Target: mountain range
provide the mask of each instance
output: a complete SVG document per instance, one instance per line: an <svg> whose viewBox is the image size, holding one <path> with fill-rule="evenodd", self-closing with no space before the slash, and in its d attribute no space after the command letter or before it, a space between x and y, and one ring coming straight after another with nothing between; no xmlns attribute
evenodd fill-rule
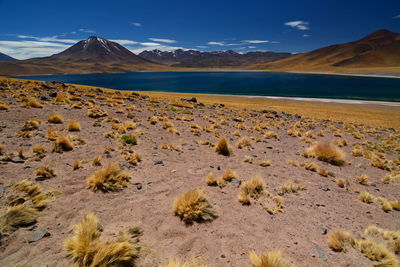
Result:
<svg viewBox="0 0 400 267"><path fill-rule="evenodd" d="M52 56L22 60L17 60L0 53L0 75L24 75L78 73L101 73L147 71L156 70L160 71L175 70L214 69L247 69L275 71L320 72L357 73L384 72L400 73L400 34L385 30L379 30L357 41L327 46L310 52L298 54L270 52L261 51L244 53L238 53L231 50L224 51L206 52L191 50L162 51L158 50L144 51L137 55L119 44L100 37L92 36L85 40L80 41L66 50Z"/></svg>
<svg viewBox="0 0 400 267"><path fill-rule="evenodd" d="M15 60L15 59L7 55L0 52L0 61L8 61Z"/></svg>

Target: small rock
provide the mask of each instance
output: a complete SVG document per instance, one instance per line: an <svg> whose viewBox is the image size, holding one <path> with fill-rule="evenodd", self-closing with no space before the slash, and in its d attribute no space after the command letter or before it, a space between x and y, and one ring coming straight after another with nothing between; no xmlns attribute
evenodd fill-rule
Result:
<svg viewBox="0 0 400 267"><path fill-rule="evenodd" d="M324 185L319 188L322 189L324 191L330 191L329 187L326 185Z"/></svg>
<svg viewBox="0 0 400 267"><path fill-rule="evenodd" d="M234 180L233 178L230 182L233 186L238 187L241 185L242 181L243 180L239 179L235 178Z"/></svg>
<svg viewBox="0 0 400 267"><path fill-rule="evenodd" d="M14 163L19 163L20 164L25 162L26 161L20 158L13 158L9 160Z"/></svg>
<svg viewBox="0 0 400 267"><path fill-rule="evenodd" d="M136 186L137 189L140 190L144 187L143 186L142 183L137 183Z"/></svg>
<svg viewBox="0 0 400 267"><path fill-rule="evenodd" d="M49 93L49 96L53 98L57 96L57 92L53 92Z"/></svg>
<svg viewBox="0 0 400 267"><path fill-rule="evenodd" d="M325 228L320 229L322 230L322 234L325 235L327 234L327 229Z"/></svg>
<svg viewBox="0 0 400 267"><path fill-rule="evenodd" d="M265 148L269 149L273 149L273 147L272 146L268 146Z"/></svg>
<svg viewBox="0 0 400 267"><path fill-rule="evenodd" d="M217 170L221 170L220 166L217 166Z"/></svg>
<svg viewBox="0 0 400 267"><path fill-rule="evenodd" d="M27 241L29 242L27 243L30 243L38 241L43 238L52 235L45 229L41 229L37 231L30 236Z"/></svg>
<svg viewBox="0 0 400 267"><path fill-rule="evenodd" d="M319 245L315 245L315 248L319 256L323 261L327 261L327 258L323 250Z"/></svg>
<svg viewBox="0 0 400 267"><path fill-rule="evenodd" d="M43 95L41 97L40 95L40 100L47 101L48 99L48 97Z"/></svg>
<svg viewBox="0 0 400 267"><path fill-rule="evenodd" d="M154 163L154 165L158 165L163 164L163 161L161 160L155 160Z"/></svg>

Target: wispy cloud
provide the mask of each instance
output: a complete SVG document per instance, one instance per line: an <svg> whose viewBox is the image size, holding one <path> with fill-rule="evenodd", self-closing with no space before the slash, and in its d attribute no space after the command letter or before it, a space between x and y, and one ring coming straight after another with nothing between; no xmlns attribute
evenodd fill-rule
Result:
<svg viewBox="0 0 400 267"><path fill-rule="evenodd" d="M254 49L258 47L252 46L248 46L249 49Z"/></svg>
<svg viewBox="0 0 400 267"><path fill-rule="evenodd" d="M175 43L178 41L170 39L156 38L147 38L150 40L155 42L170 43Z"/></svg>
<svg viewBox="0 0 400 267"><path fill-rule="evenodd" d="M160 44L159 43L147 42L143 42L139 43L140 45L147 46L160 46Z"/></svg>
<svg viewBox="0 0 400 267"><path fill-rule="evenodd" d="M74 39L65 39L57 38L60 36L54 35L56 36L45 37L41 37L25 35L16 35L17 38L24 39L33 39L38 41L49 42L53 42L70 43L75 43L79 41L80 40Z"/></svg>
<svg viewBox="0 0 400 267"><path fill-rule="evenodd" d="M35 57L39 57L48 56L53 54L58 53L68 48L70 45L57 42L33 41L21 40L23 41L0 41L0 52L4 53L18 59L25 59Z"/></svg>
<svg viewBox="0 0 400 267"><path fill-rule="evenodd" d="M80 29L77 31L88 33L96 33L96 31L88 29L80 28L82 29Z"/></svg>
<svg viewBox="0 0 400 267"><path fill-rule="evenodd" d="M312 36L308 34L303 34L302 37L305 38Z"/></svg>
<svg viewBox="0 0 400 267"><path fill-rule="evenodd" d="M209 45L223 46L227 45L223 42L211 41L207 43Z"/></svg>
<svg viewBox="0 0 400 267"><path fill-rule="evenodd" d="M200 45L201 46L195 46L198 48L203 49L208 48L208 46L204 46Z"/></svg>
<svg viewBox="0 0 400 267"><path fill-rule="evenodd" d="M310 29L309 24L309 22L303 21L291 21L284 23L284 25L289 26L293 28L295 28L299 30L308 30Z"/></svg>
<svg viewBox="0 0 400 267"><path fill-rule="evenodd" d="M121 45L137 44L140 43L135 41L129 40L121 40L115 39L113 40L109 40L115 42Z"/></svg>
<svg viewBox="0 0 400 267"><path fill-rule="evenodd" d="M400 19L400 14L398 15L397 15L391 18L396 19Z"/></svg>
<svg viewBox="0 0 400 267"><path fill-rule="evenodd" d="M271 41L265 40L244 40L241 42L252 44L257 44L268 43Z"/></svg>
<svg viewBox="0 0 400 267"><path fill-rule="evenodd" d="M136 27L141 27L142 25L142 23L136 22L131 22L132 25Z"/></svg>

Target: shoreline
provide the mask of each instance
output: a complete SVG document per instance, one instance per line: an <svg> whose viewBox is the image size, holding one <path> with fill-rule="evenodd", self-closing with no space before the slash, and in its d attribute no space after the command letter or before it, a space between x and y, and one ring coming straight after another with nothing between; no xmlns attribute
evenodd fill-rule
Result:
<svg viewBox="0 0 400 267"><path fill-rule="evenodd" d="M272 73L307 74L330 75L344 76L357 77L385 78L389 78L400 79L400 73L396 74L391 73L389 74L376 74L354 73L348 73L326 72L290 71L274 71L263 69L192 69L184 70L180 69L176 70L172 69L170 70L159 70L161 71L156 70L136 71L137 72L145 72L143 73L152 72L267 72ZM49 74L36 74L8 76L2 76L4 77L13 78L37 76L65 75L77 75L100 74L112 74L131 73L135 72L109 72L107 73L71 73Z"/></svg>
<svg viewBox="0 0 400 267"><path fill-rule="evenodd" d="M279 97L257 96L229 95L195 94L197 93L177 93L148 91L130 90L131 91L94 86L67 83L65 84L88 90L99 88L110 91L118 91L123 93L136 92L142 95L146 95L152 98L157 98L168 101L181 101L182 98L187 98L196 97L197 101L204 104L222 104L234 109L244 109L257 111L268 110L272 110L294 114L298 114L304 117L323 120L327 120L360 124L378 127L390 127L400 129L400 102L382 102L359 100L346 100L302 98ZM11 78L2 78L4 79L32 81L39 83L46 81L41 81Z"/></svg>

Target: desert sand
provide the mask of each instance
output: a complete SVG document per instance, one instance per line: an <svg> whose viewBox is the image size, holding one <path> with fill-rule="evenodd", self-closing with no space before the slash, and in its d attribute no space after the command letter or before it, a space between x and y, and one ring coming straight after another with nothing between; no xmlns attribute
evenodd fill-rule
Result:
<svg viewBox="0 0 400 267"><path fill-rule="evenodd" d="M378 263L365 256L360 247L363 240L372 240L383 247L394 264L399 260L399 251L391 246L390 239L368 236L363 230L372 225L390 231L398 238L400 227L399 201L400 197L399 159L400 147L400 110L398 106L375 104L350 104L226 96L193 95L141 92L123 92L93 87L2 78L0 82L0 143L2 147L0 158L0 228L0 266L69 266L73 263L64 247L64 242L73 236L73 228L89 212L99 217L103 230L100 238L105 241L115 240L118 233L136 227L142 233L134 242L140 249L138 257L129 264L136 266L163 266L170 260L195 261L212 266L251 266L249 252L254 251L259 255L265 252L280 250L287 261L296 266L372 266ZM4 218L12 205L10 201L16 192L14 185L25 179L32 182L46 192L49 202L37 211L37 222L29 226L8 228ZM203 189L217 216L211 220L186 224L173 210L174 201L188 190ZM122 190L110 192L94 191L88 183L89 176L116 161L131 179ZM250 197L251 205L244 205L238 199L241 189L240 184L259 176L264 184L264 191L258 196ZM336 228L352 233L357 241L342 252L334 251L328 243L328 237ZM339 154L340 162L325 160L307 149L319 143L329 143ZM56 137L68 137L73 144L72 150L53 152ZM217 143L224 136L231 148L231 154L227 157L216 152ZM55 177L41 177L35 171L46 165L54 170ZM50 235L31 243L27 241L33 234L44 228ZM286 194L282 185L291 183L305 189ZM374 202L368 204L358 199L361 192L369 192ZM221 178L229 168L236 173L236 178L229 182ZM80 131L67 131L70 120L80 123ZM205 181L210 172L218 181L216 186L209 186ZM53 114L62 115L62 123L52 123L47 120ZM135 137L137 145L123 144L124 136ZM39 144L46 150L39 155L31 150ZM105 113L96 118L88 116L98 108ZM24 196L19 203L28 205L29 197ZM79 161L81 167L73 170L74 161ZM101 155L95 165L92 159ZM37 119L40 123L26 123Z"/></svg>

